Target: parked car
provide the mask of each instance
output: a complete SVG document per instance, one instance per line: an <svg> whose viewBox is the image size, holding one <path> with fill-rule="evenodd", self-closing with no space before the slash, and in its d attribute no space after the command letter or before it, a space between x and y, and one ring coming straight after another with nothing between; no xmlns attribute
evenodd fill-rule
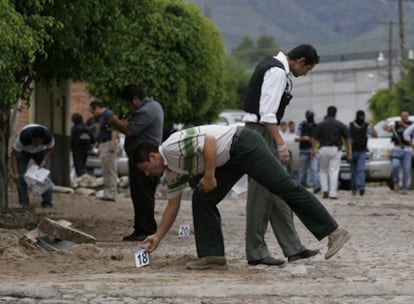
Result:
<svg viewBox="0 0 414 304"><path fill-rule="evenodd" d="M123 134L119 134L118 149L118 158L117 162L118 168L118 176L128 176L128 158L125 151L123 147L124 147L125 135ZM91 173L98 176L102 175L101 166L101 162L98 153L98 149L94 148L89 152L86 164L86 170Z"/></svg>
<svg viewBox="0 0 414 304"><path fill-rule="evenodd" d="M380 121L374 126L378 134L377 138L372 137L368 139L368 150L369 150L367 163L366 164L366 176L368 181L387 181L391 180L392 170L390 154L391 156L391 150L394 146L391 140L392 136L392 133L388 132L383 129L384 124L397 121L400 119L400 116L394 116ZM410 115L409 120L414 122L414 115Z"/></svg>

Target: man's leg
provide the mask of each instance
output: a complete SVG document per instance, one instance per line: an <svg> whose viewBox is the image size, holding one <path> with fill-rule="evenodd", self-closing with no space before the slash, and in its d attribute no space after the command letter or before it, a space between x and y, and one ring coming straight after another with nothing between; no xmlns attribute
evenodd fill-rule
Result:
<svg viewBox="0 0 414 304"><path fill-rule="evenodd" d="M365 173L366 153L365 151L360 151L359 153L358 151L357 166L356 173L357 177L356 184L357 184L357 188L359 191L364 190L365 190L365 178L366 180Z"/></svg>
<svg viewBox="0 0 414 304"><path fill-rule="evenodd" d="M342 152L335 147L329 147L330 152L329 173L329 197L333 198L337 198L338 180L339 172L342 153Z"/></svg>
<svg viewBox="0 0 414 304"><path fill-rule="evenodd" d="M404 151L403 158L402 162L403 172L402 189L407 190L408 190L409 187L408 186L410 175L411 166L412 156L412 152L410 151Z"/></svg>
<svg viewBox="0 0 414 304"><path fill-rule="evenodd" d="M133 164L130 158L128 164L129 166L129 178L131 199L134 207L134 231L131 235L124 237L124 240L129 241L137 241L140 237L142 241L146 236L154 233L158 227L154 217L155 199L155 194L159 179L158 177L146 176L144 172L141 171Z"/></svg>
<svg viewBox="0 0 414 304"><path fill-rule="evenodd" d="M17 161L18 171L20 177L17 183L17 186L19 201L22 205L29 205L30 203L28 192L27 185L24 179L24 175L27 169L27 165L31 157L24 152L20 152L18 155Z"/></svg>
<svg viewBox="0 0 414 304"><path fill-rule="evenodd" d="M313 184L314 193L316 193L320 191L321 185L320 187L319 170L319 153L316 153L314 158L312 159L311 160L310 168L312 184Z"/></svg>
<svg viewBox="0 0 414 304"><path fill-rule="evenodd" d="M227 164L232 165L242 170L259 183L273 193L279 196L284 200L316 238L320 240L332 233L338 226L336 222L317 198L290 177L275 156L271 153L263 139L254 132L246 128L240 137L233 156ZM258 201L256 204L263 203Z"/></svg>
<svg viewBox="0 0 414 304"><path fill-rule="evenodd" d="M224 244L221 226L221 218L217 205L227 194L235 183L242 177L243 174L236 166L231 169L224 167L216 168L216 173L217 187L212 191L207 193L199 189L194 190L192 198L192 204L195 238L198 257L217 256L225 256Z"/></svg>
<svg viewBox="0 0 414 304"><path fill-rule="evenodd" d="M115 200L117 192L117 182L116 184L117 176L117 166L116 162L117 154L112 152L111 149L112 143L109 141L99 145L101 165L104 182L104 195L103 199Z"/></svg>
<svg viewBox="0 0 414 304"><path fill-rule="evenodd" d="M326 147L321 147L319 151L320 156L319 161L320 161L319 166L319 175L320 179L321 189L324 195L325 196L323 197L328 196L329 186L328 177L330 176L328 175L329 169L329 152Z"/></svg>

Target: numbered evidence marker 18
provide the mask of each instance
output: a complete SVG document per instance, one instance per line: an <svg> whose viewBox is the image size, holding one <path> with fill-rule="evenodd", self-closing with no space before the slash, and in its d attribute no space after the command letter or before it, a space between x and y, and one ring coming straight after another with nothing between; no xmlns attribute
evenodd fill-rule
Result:
<svg viewBox="0 0 414 304"><path fill-rule="evenodd" d="M188 225L180 225L179 228L178 235L181 237L188 237L190 233L190 226Z"/></svg>
<svg viewBox="0 0 414 304"><path fill-rule="evenodd" d="M143 249L135 253L135 263L137 268L139 268L150 264L150 254Z"/></svg>

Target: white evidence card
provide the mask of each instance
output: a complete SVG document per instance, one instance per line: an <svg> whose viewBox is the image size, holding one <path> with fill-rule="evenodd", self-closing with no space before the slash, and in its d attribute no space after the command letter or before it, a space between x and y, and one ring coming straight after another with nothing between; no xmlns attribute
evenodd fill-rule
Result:
<svg viewBox="0 0 414 304"><path fill-rule="evenodd" d="M135 263L137 268L139 268L150 264L150 254L143 249L134 253L135 259Z"/></svg>
<svg viewBox="0 0 414 304"><path fill-rule="evenodd" d="M190 234L190 226L188 225L180 225L179 228L178 235L181 237L188 237Z"/></svg>

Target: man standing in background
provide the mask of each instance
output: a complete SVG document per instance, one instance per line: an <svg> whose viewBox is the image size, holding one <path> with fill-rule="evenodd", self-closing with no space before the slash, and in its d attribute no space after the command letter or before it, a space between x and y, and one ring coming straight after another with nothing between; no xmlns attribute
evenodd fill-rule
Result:
<svg viewBox="0 0 414 304"><path fill-rule="evenodd" d="M412 148L409 141L405 140L403 135L404 131L413 123L409 119L409 111L401 111L399 121L391 122L383 126L383 129L389 132L393 132L392 140L394 144L391 153L392 170L393 186L393 191L399 191L400 194L407 194L409 180L411 167L412 155ZM400 188L400 176L399 176L401 167L402 169L402 183Z"/></svg>
<svg viewBox="0 0 414 304"><path fill-rule="evenodd" d="M315 195L320 191L320 185L318 169L319 161L317 157L311 159L312 143L312 134L317 125L314 120L314 113L311 111L306 111L305 116L306 120L300 123L296 133L297 137L295 138L295 142L299 142L300 156L300 164L297 181L307 188L307 184L308 176L310 180L311 180Z"/></svg>
<svg viewBox="0 0 414 304"><path fill-rule="evenodd" d="M257 65L248 85L244 107L246 114L243 118L247 128L253 129L262 135L271 150L285 166L289 164L289 153L278 126L283 118L286 107L289 103L292 96L290 95L291 81L287 75L292 74L296 77L306 75L320 60L314 47L305 43L296 47L287 54L280 52L274 57L270 56L266 57ZM293 222L293 213L289 206L278 196L269 191L254 180L249 178L246 217L247 222L246 229L246 255L249 265L263 264L268 265L282 265L284 261L271 257L264 239L265 234L269 220L278 242L289 262L306 258L316 255L320 251L306 249L301 243Z"/></svg>
<svg viewBox="0 0 414 304"><path fill-rule="evenodd" d="M315 159L317 143L319 142L319 167L321 188L323 193L323 198L337 199L338 178L342 154L342 146L344 142L348 162L352 160L350 146L350 133L348 127L340 121L336 119L337 108L334 106L329 106L327 109L327 115L324 121L320 122L313 132L312 152L311 157Z"/></svg>
<svg viewBox="0 0 414 304"><path fill-rule="evenodd" d="M149 235L153 234L157 229L157 224L154 217L155 197L156 188L160 178L153 176L148 176L143 172L138 169L132 160L132 156L135 149L140 143L149 142L160 144L162 140L164 115L161 105L151 97L147 96L141 87L134 85L128 85L121 91L121 98L124 100L132 114L128 121L119 120L116 116L112 116L109 121L111 126L126 135L124 148L128 156L129 180L131 197L134 208L134 231L129 235L123 238L124 241L142 241Z"/></svg>
<svg viewBox="0 0 414 304"><path fill-rule="evenodd" d="M367 153L368 149L367 146L368 136L377 137L377 133L374 127L369 123L365 121L365 112L359 109L356 113L356 119L350 123L350 131L352 143L352 160L351 165L352 181L351 186L352 194L355 195L358 191L361 196L365 194L365 165L367 157Z"/></svg>
<svg viewBox="0 0 414 304"><path fill-rule="evenodd" d="M99 154L104 182L104 195L99 199L106 201L115 201L117 194L117 187L118 169L117 165L118 151L118 135L116 131L111 129L108 123L109 118L115 114L112 111L106 108L98 101L92 101L90 104L90 110L93 115L99 122L99 129L96 140L98 142Z"/></svg>

